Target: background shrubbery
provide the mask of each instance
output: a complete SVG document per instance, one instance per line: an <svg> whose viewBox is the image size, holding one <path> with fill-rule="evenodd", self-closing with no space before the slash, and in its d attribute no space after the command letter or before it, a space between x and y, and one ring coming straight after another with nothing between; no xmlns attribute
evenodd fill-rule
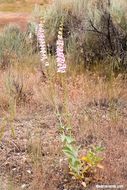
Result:
<svg viewBox="0 0 127 190"><path fill-rule="evenodd" d="M45 21L47 41L51 50L54 51L58 28L61 20L62 19L64 23L64 32L65 48L67 55L71 58L72 62L79 63L83 62L85 66L90 66L97 63L104 63L104 65L109 65L110 62L113 66L112 68L116 71L123 70L127 69L127 23L126 4L124 0L121 0L120 2L112 0L89 0L91 1L85 0L63 0L65 1L59 0L55 0L53 4L49 5L47 9L43 12L43 16Z"/></svg>
<svg viewBox="0 0 127 190"><path fill-rule="evenodd" d="M127 6L124 0L119 1L115 0L88 0L63 0L56 0L49 5L35 11L37 15L36 19L42 17L45 22L45 29L46 39L48 50L52 55L55 54L56 48L57 32L58 34L59 26L62 19L64 27L63 30L66 58L70 64L70 61L75 67L75 64L83 64L85 67L90 68L94 66L99 66L103 69L106 65L106 69L115 71L116 72L123 71L127 71L127 13L126 15ZM25 57L30 55L34 52L37 52L37 44L34 25L29 25L27 32L21 32L17 26L10 25L5 28L3 32L0 36L0 63L2 67L7 65L11 62L13 62L13 58ZM32 32L32 39L29 38L29 33Z"/></svg>
<svg viewBox="0 0 127 190"><path fill-rule="evenodd" d="M8 66L9 64L14 62L20 60L26 56L31 55L33 51L33 45L30 39L29 38L29 32L22 32L20 28L16 25L10 25L12 24L5 26L4 30L3 31L0 36L0 67L4 68Z"/></svg>

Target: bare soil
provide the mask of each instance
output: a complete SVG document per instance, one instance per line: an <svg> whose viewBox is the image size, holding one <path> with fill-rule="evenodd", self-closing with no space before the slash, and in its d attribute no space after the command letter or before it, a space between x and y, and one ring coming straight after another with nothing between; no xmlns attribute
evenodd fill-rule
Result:
<svg viewBox="0 0 127 190"><path fill-rule="evenodd" d="M7 185L4 189L4 185L7 184L7 179L12 179L17 189L42 190L84 190L83 186L77 181L72 178L68 173L67 162L61 151L61 145L59 139L59 131L57 125L57 120L51 105L42 105L29 113L19 114L15 119L13 124L14 132L14 137L12 134L12 126L8 124L5 129L4 136L0 145L0 174L2 181L2 190L7 190ZM98 170L94 180L92 180L90 185L85 189L90 190L95 190L97 184L118 185L123 185L122 189L126 190L127 186L127 150L126 152L127 144L127 130L126 126L127 118L127 102L115 101L115 113L117 113L117 119L112 119L110 107L108 101L104 103L100 99L100 103L94 102L90 102L79 106L75 116L74 105L71 105L71 111L73 118L73 133L77 140L78 145L81 145L83 151L94 145L101 145L106 148L103 154L104 160L103 162L104 170ZM89 119L84 122L86 116L91 118Z"/></svg>
<svg viewBox="0 0 127 190"><path fill-rule="evenodd" d="M10 24L14 24L19 25L22 30L26 30L27 24L30 18L30 14L26 13L13 13L9 12L11 13L6 13L0 12L0 26L1 28L6 25L12 23Z"/></svg>

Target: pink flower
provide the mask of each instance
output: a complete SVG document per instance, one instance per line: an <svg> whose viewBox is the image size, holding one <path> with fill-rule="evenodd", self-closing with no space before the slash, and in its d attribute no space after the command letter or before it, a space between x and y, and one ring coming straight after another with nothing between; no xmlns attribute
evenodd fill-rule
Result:
<svg viewBox="0 0 127 190"><path fill-rule="evenodd" d="M46 67L49 66L47 54L46 48L45 37L44 31L44 27L42 22L40 22L37 29L36 28L37 34L37 39L39 44L40 50L41 61L44 65L45 64Z"/></svg>
<svg viewBox="0 0 127 190"><path fill-rule="evenodd" d="M61 73L65 73L66 71L66 66L64 52L64 42L63 38L62 25L61 25L59 29L58 35L58 39L56 45L57 45L56 54L57 68L57 72Z"/></svg>

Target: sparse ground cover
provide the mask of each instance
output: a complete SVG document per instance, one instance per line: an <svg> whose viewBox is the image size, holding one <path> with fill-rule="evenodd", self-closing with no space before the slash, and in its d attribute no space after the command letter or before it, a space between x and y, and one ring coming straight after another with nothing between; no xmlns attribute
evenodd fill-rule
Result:
<svg viewBox="0 0 127 190"><path fill-rule="evenodd" d="M91 70L83 65L72 65L73 58L66 53L67 63L67 73L57 73L55 67L55 55L50 52L48 59L50 65L48 69L43 69L41 66L39 50L35 34L32 39L30 34L34 34L33 26L27 31L21 31L15 26L7 26L0 35L1 45L0 56L1 60L0 77L0 153L0 190L19 190L23 189L34 190L97 190L96 185L120 185L119 189L127 189L127 150L126 152L127 144L126 140L127 136L127 129L126 125L127 119L127 84L126 73L115 73L111 67L107 67L96 65ZM83 179L76 178L70 174L68 164L68 158L63 152L63 144L60 137L62 129L66 126L76 142L76 146L80 146L79 154L79 158L86 155L91 148L99 146L105 149L100 155L104 159L94 173L90 172L86 172ZM24 28L20 21L15 17L20 16L16 12L14 20L19 25ZM29 16L27 13L24 22L26 27ZM44 53L41 59L44 59ZM86 166L90 167L90 163ZM62 31L59 31L60 36Z"/></svg>
<svg viewBox="0 0 127 190"><path fill-rule="evenodd" d="M23 189L56 190L66 189L70 190L77 189L84 189L80 183L72 178L68 173L68 168L66 160L61 151L61 145L59 135L58 122L54 110L54 104L51 100L52 95L50 91L50 85L46 84L42 81L40 72L27 69L29 70L24 72L24 92L26 95L26 103L21 103L13 110L8 111L7 106L8 97L6 97L7 93L3 87L5 86L1 83L1 120L1 127L4 127L4 132L0 147L1 157L1 164L0 168L1 174L1 182L2 186L6 185L5 181L12 180L14 184L12 185L13 189L15 185L20 189L25 188ZM111 81L107 82L103 79L96 76L91 76L87 74L80 76L71 76L68 80L69 100L68 98L70 112L72 119L72 130L78 145L80 145L84 154L89 147L100 145L105 147L103 165L103 169L97 171L95 178L89 186L85 189L96 189L96 184L123 184L126 190L126 165L127 161L126 150L126 118L127 112L126 81L124 84L121 78L113 79ZM59 109L62 110L62 104L61 99L57 98ZM1 82L5 76L6 73L1 73ZM4 124L5 120L7 123L6 127ZM12 114L16 111L16 115ZM12 118L13 122L9 122ZM14 135L12 132L14 129Z"/></svg>
<svg viewBox="0 0 127 190"><path fill-rule="evenodd" d="M36 0L38 1L32 0L23 0L19 1L15 0L14 1L9 0L11 1L0 1L0 29L2 30L4 26L10 23L19 25L20 26L22 30L26 30L27 25L30 20L31 20L32 16L31 14L37 4L41 6L45 6L52 1L44 0Z"/></svg>
<svg viewBox="0 0 127 190"><path fill-rule="evenodd" d="M27 26L28 21L29 23L30 15L27 13L5 13L1 12L0 15L0 26L1 30L2 30L4 26L10 23L19 25L20 26L22 30L26 30Z"/></svg>
<svg viewBox="0 0 127 190"><path fill-rule="evenodd" d="M30 15L34 8L36 3L40 3L40 5L44 5L42 4L47 2L45 1L38 1L30 0L26 1L22 0L20 1L14 0L10 1L0 1L0 28L2 29L5 25L10 23L17 24L24 30L26 30L27 23L28 23L30 19Z"/></svg>
<svg viewBox="0 0 127 190"><path fill-rule="evenodd" d="M11 3L10 1L10 3L3 1L5 2L0 3L0 11L5 12L13 12L11 13L16 12L31 12L34 6L34 4L32 3L27 3L24 1L15 1Z"/></svg>
<svg viewBox="0 0 127 190"><path fill-rule="evenodd" d="M33 9L36 3L40 3L42 5L47 2L49 1L41 0L13 0L7 1L9 0L3 0L5 1L0 1L0 11L5 12L31 12Z"/></svg>

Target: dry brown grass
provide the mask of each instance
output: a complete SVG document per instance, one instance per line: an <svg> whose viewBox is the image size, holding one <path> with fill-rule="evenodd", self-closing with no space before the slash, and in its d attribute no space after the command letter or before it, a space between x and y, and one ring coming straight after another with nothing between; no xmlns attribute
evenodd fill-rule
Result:
<svg viewBox="0 0 127 190"><path fill-rule="evenodd" d="M54 102L52 97L55 97L54 91L50 90L52 85L56 88L56 94L61 95L56 97L55 101L61 110L62 104L63 91L60 85L61 82L59 76L54 76L53 81L56 81L56 84L51 85L51 81L43 82L38 66L27 66L19 67L15 66L11 68L11 76L18 81L22 80L23 86L23 92L25 95L25 99L19 99L17 102L17 112L14 117L15 139L11 134L11 128L6 128L4 137L2 143L6 152L0 149L2 156L0 161L4 164L0 168L1 173L4 175L6 174L11 176L16 183L21 187L22 184L27 184L29 190L50 190L73 189L78 190L83 188L68 175L67 163L61 152L61 145L59 141L59 131L57 127L57 121L54 112ZM86 151L86 149L94 145L101 145L105 147L103 164L105 168L101 171L98 171L93 186L89 186L88 189L95 189L95 184L123 184L125 187L127 178L126 174L127 164L127 157L126 150L127 146L126 142L127 132L126 124L127 106L127 93L126 82L120 75L116 78L112 77L110 81L102 77L98 77L98 74L87 73L80 75L70 73L67 79L68 96L68 108L71 115L71 124L73 128L73 133L77 141L78 145L81 145L82 153ZM8 71L6 70L0 72L0 84L1 88L0 93L0 98L1 112L4 116L8 114L9 96L5 83L8 77ZM15 165L17 173L13 171ZM30 175L26 170L31 171ZM6 161L7 156L10 158Z"/></svg>

